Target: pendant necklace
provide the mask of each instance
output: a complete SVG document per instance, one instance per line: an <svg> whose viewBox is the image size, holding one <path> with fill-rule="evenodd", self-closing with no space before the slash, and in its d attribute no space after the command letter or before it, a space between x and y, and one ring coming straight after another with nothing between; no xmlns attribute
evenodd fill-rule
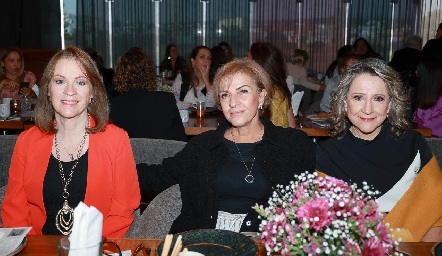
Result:
<svg viewBox="0 0 442 256"><path fill-rule="evenodd" d="M233 129L231 129L231 135L234 143L236 147L242 161L248 173L244 178L246 182L250 184L253 183L254 179L254 176L252 175L252 171L255 160L255 155L253 158L252 163L249 169L245 162L237 144L234 138L233 131ZM262 140L262 136L261 134L261 138Z"/></svg>
<svg viewBox="0 0 442 256"><path fill-rule="evenodd" d="M73 174L77 165L83 149L83 147L86 141L88 133L85 131L81 142L77 151L77 155L75 161L70 153L69 154L74 163L67 179L65 178L64 171L60 158L60 150L58 144L57 134L55 134L55 142L54 142L57 160L58 160L59 170L61 176L63 188L62 196L64 200L63 206L58 212L56 216L55 223L57 229L64 235L68 235L71 233L73 225L73 208L69 206L68 200L69 196L68 187L72 179ZM87 127L89 127L89 119L88 121Z"/></svg>

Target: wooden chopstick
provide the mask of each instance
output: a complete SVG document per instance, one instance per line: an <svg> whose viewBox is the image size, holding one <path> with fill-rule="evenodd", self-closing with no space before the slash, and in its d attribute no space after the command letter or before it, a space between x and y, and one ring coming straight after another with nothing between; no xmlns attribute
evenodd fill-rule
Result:
<svg viewBox="0 0 442 256"><path fill-rule="evenodd" d="M171 256L178 256L179 252L181 251L182 245L182 237L183 236L179 235L176 241L173 249L172 252Z"/></svg>
<svg viewBox="0 0 442 256"><path fill-rule="evenodd" d="M169 234L167 235L166 236L164 242L163 249L161 255L162 256L167 256L169 252L173 236L174 235Z"/></svg>

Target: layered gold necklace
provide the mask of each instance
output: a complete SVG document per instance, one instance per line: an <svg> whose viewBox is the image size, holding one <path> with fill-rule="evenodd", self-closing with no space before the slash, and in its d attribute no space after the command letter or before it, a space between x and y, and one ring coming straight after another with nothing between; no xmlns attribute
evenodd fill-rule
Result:
<svg viewBox="0 0 442 256"><path fill-rule="evenodd" d="M74 219L73 214L73 208L69 206L68 200L69 196L68 187L72 179L75 169L76 168L88 135L86 130L82 139L77 149L76 159L73 158L73 154L68 154L74 163L68 176L67 180L64 174L64 170L60 158L60 151L58 143L57 134L55 134L55 139L54 143L56 156L58 161L59 171L61 176L63 188L62 196L64 200L63 206L58 212L56 216L55 223L57 229L64 235L68 235L71 233ZM89 126L89 120L87 126Z"/></svg>

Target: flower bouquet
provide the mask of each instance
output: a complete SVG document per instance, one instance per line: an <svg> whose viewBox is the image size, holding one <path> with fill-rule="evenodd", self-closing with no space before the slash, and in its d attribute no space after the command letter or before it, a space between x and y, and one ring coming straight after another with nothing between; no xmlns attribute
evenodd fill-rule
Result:
<svg viewBox="0 0 442 256"><path fill-rule="evenodd" d="M291 181L289 186L278 185L268 202L269 206L265 208L257 204L253 207L259 214L262 221L260 225L260 237L269 255L273 252L277 252L286 255L385 255L393 245L386 226L382 223L383 215L377 211L378 207L373 197L380 192L369 190L369 186L365 183L362 189L358 189L355 184L350 185L343 181L332 177L317 178L315 174L306 173L295 175L296 181Z"/></svg>

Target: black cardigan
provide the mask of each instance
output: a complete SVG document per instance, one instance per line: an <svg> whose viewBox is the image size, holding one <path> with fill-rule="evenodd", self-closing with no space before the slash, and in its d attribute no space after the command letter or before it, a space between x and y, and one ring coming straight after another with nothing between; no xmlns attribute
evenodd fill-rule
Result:
<svg viewBox="0 0 442 256"><path fill-rule="evenodd" d="M137 165L139 181L141 190L145 192L160 192L175 184L179 184L182 198L182 208L180 216L174 221L170 233L176 233L196 229L213 229L216 225L218 209L218 194L215 188L217 173L228 156L229 152L226 146L222 141L225 132L231 125L225 120L215 131L209 131L192 138L185 148L173 157L164 159L161 165L149 165L142 163ZM274 126L268 119L262 118L261 121L264 126L264 133L262 141L257 144L255 151L256 162L262 166L262 171L267 181L267 190L265 194L257 203L268 206L268 198L272 195L274 187L278 184L288 184L295 174L307 171L314 172L315 168L315 152L316 144L302 131L295 129ZM249 224L249 228L258 231L258 226L261 221L254 209L250 210L242 225Z"/></svg>
<svg viewBox="0 0 442 256"><path fill-rule="evenodd" d="M116 125L124 129L128 134L130 138L142 138L163 139L183 141L187 141L187 137L184 128L173 94L168 92L152 91L145 89L132 89L128 92L112 98L110 106L111 107L110 116L111 121Z"/></svg>

